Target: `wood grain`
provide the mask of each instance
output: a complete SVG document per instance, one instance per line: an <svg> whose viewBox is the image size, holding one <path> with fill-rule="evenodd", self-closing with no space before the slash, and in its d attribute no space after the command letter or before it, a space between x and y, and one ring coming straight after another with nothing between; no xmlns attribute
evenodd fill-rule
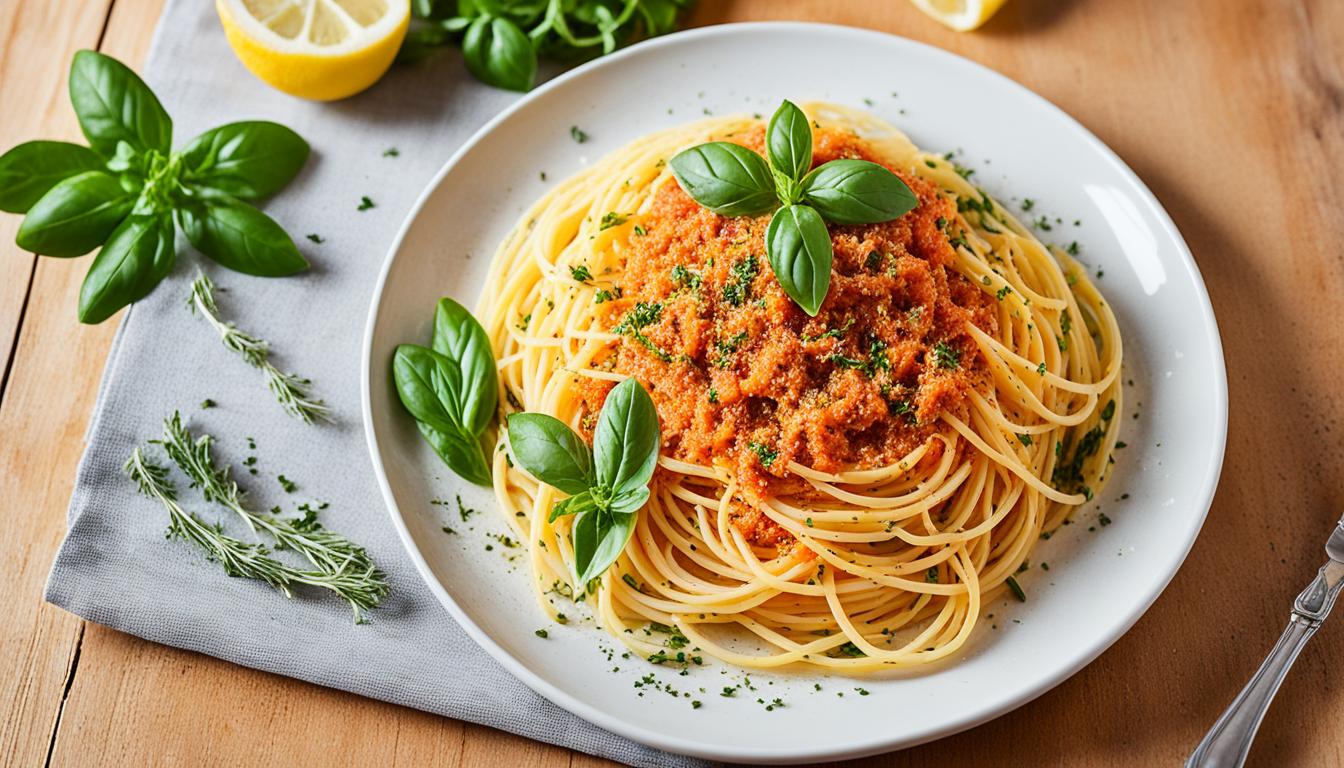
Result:
<svg viewBox="0 0 1344 768"><path fill-rule="evenodd" d="M1332 321L1344 308L1337 286L1344 280L1344 183L1344 5L1334 0L1013 0L982 32L965 36L941 29L903 2L859 3L842 0L704 0L692 20L697 24L771 18L828 21L897 33L958 52L1016 79L1067 110L1114 147L1160 197L1196 254L1218 315L1229 372L1231 425L1224 475L1204 532L1172 585L1132 631L1092 665L1034 703L962 735L864 762L868 765L1094 766L1177 764L1253 670L1281 628L1293 597L1314 572L1328 528L1344 506L1344 396L1337 382L1344 363L1344 332ZM0 556L18 566L14 617L0 635L0 658L18 658L17 669L0 667L0 692L9 702L0 739L5 764L37 765L51 742L68 666L79 651L50 762L63 765L173 763L318 765L331 761L407 765L608 765L600 760L486 729L348 695L155 645L90 624L80 639L80 622L40 603L41 581L63 528L63 514L111 325L81 330L72 318L81 267L44 259L36 269L0 417L0 498L11 500L10 523L0 530ZM1252 759L1254 765L1344 765L1344 743L1327 714L1344 710L1344 630L1338 617L1306 648L1261 731ZM71 30L19 57L32 81L14 86L9 52L22 31L1 42L0 99L6 115L44 110L59 121L65 95L54 93L72 48L100 25L88 9ZM116 0L103 48L132 62L140 61L161 0ZM7 251L0 265L0 348L19 325L8 264L23 257ZM40 0L0 0L21 25L65 17ZM30 138L30 129L2 122L0 141ZM16 225L7 217L0 224L6 241ZM930 73L892 73L894 81Z"/></svg>
<svg viewBox="0 0 1344 768"><path fill-rule="evenodd" d="M64 532L64 501L68 496L100 364L76 369L88 379L82 387L65 373L52 373L70 365L77 347L36 343L40 339L59 339L71 334L75 317L68 297L44 297L24 315L36 258L12 245L20 217L0 213L0 497L7 504L0 549L9 601L6 627L0 634L0 702L5 702L0 728L0 766L39 766L47 757L69 674L78 650L82 621L42 602L42 589L54 553ZM81 135L65 94L66 67L75 50L98 46L111 0L52 0L48 2L0 1L0 127L0 149L37 137L76 140ZM45 325L44 335L25 334L24 370L10 367L23 321L34 327ZM101 337L79 347L97 361L107 341ZM72 385L51 391L54 381Z"/></svg>
<svg viewBox="0 0 1344 768"><path fill-rule="evenodd" d="M81 134L66 94L67 64L76 49L97 47L112 0L31 2L20 0L0 0L0 18L5 20L0 29L0 103L3 107L0 123L0 149L33 139L80 140ZM0 213L0 399L3 395L5 375L9 369L36 258L12 245L21 218Z"/></svg>

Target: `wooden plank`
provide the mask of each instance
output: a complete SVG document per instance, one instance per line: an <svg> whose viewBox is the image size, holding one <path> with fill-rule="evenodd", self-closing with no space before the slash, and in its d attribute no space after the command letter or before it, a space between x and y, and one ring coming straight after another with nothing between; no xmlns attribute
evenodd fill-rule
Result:
<svg viewBox="0 0 1344 768"><path fill-rule="evenodd" d="M357 765L453 766L463 764L465 725L459 722L240 667L213 658L149 643L90 623L51 761L52 766L173 765L266 765L304 766ZM478 747L488 740L474 739Z"/></svg>
<svg viewBox="0 0 1344 768"><path fill-rule="evenodd" d="M6 702L0 726L0 766L38 766L46 759L83 624L78 619L42 602L46 574L65 528L63 513L80 447L79 439L97 381L97 364L75 365L74 371L52 376L54 366L69 366L74 349L57 349L55 355L36 355L39 340L61 339L75 323L73 303L42 295L31 302L62 322L43 336L32 335L25 358L47 357L49 366L26 369L15 380L23 398L0 397L0 499L6 500L6 521L0 532L0 562L5 562L8 611L0 639L0 701ZM98 46L111 0L52 0L48 2L0 1L0 18L6 19L0 38L0 149L37 137L76 140L80 135L64 86L68 63L76 49ZM8 373L36 258L12 245L20 217L0 213L0 383ZM96 361L107 342L92 339L86 350ZM88 379L81 388L78 376Z"/></svg>
<svg viewBox="0 0 1344 768"><path fill-rule="evenodd" d="M82 139L77 122L69 104L66 87L67 65L75 50L97 46L111 0L93 2L0 0L0 17L6 20L0 36L0 104L4 105L4 119L0 121L0 151L36 138L78 141ZM36 257L13 244L21 216L0 212L0 398L3 398L3 381L10 364Z"/></svg>
<svg viewBox="0 0 1344 768"><path fill-rule="evenodd" d="M1344 452L1334 441L1344 410L1337 393L1344 348L1334 318L1344 306L1334 287L1344 278L1344 264L1332 249L1344 236L1344 191L1330 170L1344 167L1344 5L1328 0L1080 3L1012 1L980 34L960 35L941 29L904 3L854 3L841 0L743 0L700 3L695 23L772 18L829 21L891 31L956 51L1014 77L1064 107L1116 149L1162 198L1200 261L1219 318L1230 373L1232 425L1222 486L1204 533L1167 593L1124 639L1092 665L1038 701L970 732L908 751L863 761L867 765L1018 765L1025 755L1043 765L1177 764L1249 675L1278 633L1292 599L1319 563L1321 541L1344 503ZM86 633L53 758L59 764L186 762L313 764L333 754L403 764L513 765L562 763L565 752L514 737L248 670L91 626ZM20 535L39 581L23 581L16 610L59 616L52 608L32 608L56 536L109 331L75 329L71 313L81 271L44 259L37 272L10 390L0 409L0 434L25 434L23 450L0 441L0 498L15 499L34 528L0 532L6 563ZM1252 764L1344 765L1344 745L1317 714L1344 708L1342 628L1327 625L1300 660L1260 733ZM34 619L22 619L21 642L42 648L38 662L62 670L71 655L73 633L44 635ZM152 24L158 9L119 0L108 33L109 46ZM55 715L33 704L7 715L5 736L32 731ZM47 679L21 665L21 678L0 693ZM610 763L574 753L569 764L583 768ZM32 765L32 751L13 750L10 763ZM24 646L6 634L0 653ZM895 82L928 73L892 73Z"/></svg>

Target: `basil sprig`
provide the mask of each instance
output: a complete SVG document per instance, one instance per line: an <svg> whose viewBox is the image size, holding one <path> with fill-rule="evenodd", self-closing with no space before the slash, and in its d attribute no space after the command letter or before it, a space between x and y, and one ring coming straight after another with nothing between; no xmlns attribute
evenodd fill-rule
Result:
<svg viewBox="0 0 1344 768"><path fill-rule="evenodd" d="M619 557L634 531L637 512L651 496L648 486L656 466L661 439L658 418L651 398L635 378L622 381L611 391L599 413L592 449L564 423L549 415L537 413L515 413L508 418L509 443L514 462L538 480L570 495L553 506L549 519L551 523L565 515L575 515L572 532L577 582L582 585L601 575Z"/></svg>
<svg viewBox="0 0 1344 768"><path fill-rule="evenodd" d="M765 137L768 162L757 153L730 142L708 142L680 152L668 163L681 188L698 203L723 216L748 216L774 212L766 233L766 255L782 288L809 316L816 316L829 288L834 253L826 222L844 225L863 225L893 220L917 206L917 197L897 175L877 163L854 159L832 160L809 172L812 162L812 131L805 113L785 99L770 120Z"/></svg>
<svg viewBox="0 0 1344 768"><path fill-rule="evenodd" d="M423 59L433 47L443 46L459 35L467 70L484 83L509 90L528 91L533 86L541 54L564 61L582 60L598 53L607 54L632 38L657 36L675 30L679 14L692 0L412 0L412 12L418 19L405 39L397 58L404 62Z"/></svg>
<svg viewBox="0 0 1344 768"><path fill-rule="evenodd" d="M438 302L431 348L410 344L398 345L393 356L393 375L399 397L404 407L415 419L422 434L449 468L469 482L486 486L491 484L491 471L480 439L494 417L498 401L498 379L493 352L486 332L477 320L461 305L447 297Z"/></svg>
<svg viewBox="0 0 1344 768"><path fill-rule="evenodd" d="M205 132L179 152L171 152L173 122L154 94L136 74L112 57L86 50L75 54L68 83L71 102L89 147L51 140L22 143L0 156L0 210L25 214L16 239L18 246L45 256L79 257L101 247L80 288L79 321L96 324L149 293L171 269L175 258L175 235L179 227L198 250L226 267L252 275L285 276L309 267L292 240L278 224L246 202L279 192L299 171L309 154L308 144L292 130L274 123L255 121L234 123Z"/></svg>

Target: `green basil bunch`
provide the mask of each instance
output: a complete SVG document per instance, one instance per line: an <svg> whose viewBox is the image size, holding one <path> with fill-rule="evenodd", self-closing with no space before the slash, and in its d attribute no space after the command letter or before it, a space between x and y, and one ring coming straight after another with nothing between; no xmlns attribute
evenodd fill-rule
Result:
<svg viewBox="0 0 1344 768"><path fill-rule="evenodd" d="M583 59L600 48L602 54L610 53L625 41L639 36L652 37L675 30L679 12L691 4L691 0L413 0L413 14L427 22L410 31L399 55L403 61L421 58L430 48L446 44L454 35L460 35L465 63L472 74L485 83L510 90L527 91L534 85L539 53L563 60Z"/></svg>
<svg viewBox="0 0 1344 768"><path fill-rule="evenodd" d="M828 162L809 172L812 162L812 131L806 116L795 104L785 100L769 121L766 138L768 160L740 145L723 141L700 144L676 154L669 164L679 185L692 199L720 215L736 217L774 212L766 233L767 257L782 288L809 316L816 316L829 288L833 254L827 222L844 225L863 225L893 220L917 206L917 197L897 175L881 165L863 160L841 159Z"/></svg>
<svg viewBox="0 0 1344 768"><path fill-rule="evenodd" d="M578 584L586 584L601 575L620 555L635 529L636 513L650 497L648 485L656 466L661 439L657 414L651 398L638 381L630 377L613 388L600 411L592 449L562 421L548 415L536 413L516 413L508 417L509 444L514 462L540 481L570 495L554 506L548 519L552 522L565 515L575 515L572 532Z"/></svg>
<svg viewBox="0 0 1344 768"><path fill-rule="evenodd" d="M75 54L68 83L71 102L89 146L53 141L28 141L0 156L0 210L25 214L16 238L19 247L44 256L77 257L101 247L82 284L78 310L81 323L100 323L123 307L147 295L170 270L175 259L175 230L180 227L195 248L228 268L253 275L281 277L309 267L284 229L245 201L275 194L297 174L310 152L307 143L292 130L272 122L238 122L207 131L178 152L172 152L172 121L154 94L136 74L112 57L83 49Z"/></svg>
<svg viewBox="0 0 1344 768"><path fill-rule="evenodd" d="M470 483L487 486L491 483L490 467L481 444L481 437L495 416L498 399L498 381L495 360L488 336L478 321L461 305L448 297L438 302L431 348L408 344L398 346L393 357L393 374L399 397L407 411L416 419L419 430L447 466Z"/></svg>

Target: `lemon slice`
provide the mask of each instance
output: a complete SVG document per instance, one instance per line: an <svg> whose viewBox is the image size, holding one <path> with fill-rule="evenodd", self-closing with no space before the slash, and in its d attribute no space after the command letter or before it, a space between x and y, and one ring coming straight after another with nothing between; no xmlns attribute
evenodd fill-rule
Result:
<svg viewBox="0 0 1344 768"><path fill-rule="evenodd" d="M410 15L410 0L216 0L216 8L227 38L236 56L254 75L275 88L295 96L317 100L341 99L363 90L379 79L389 68L407 31Z"/></svg>
<svg viewBox="0 0 1344 768"><path fill-rule="evenodd" d="M934 19L955 30L962 31L970 31L982 26L1007 0L912 0L915 6Z"/></svg>

